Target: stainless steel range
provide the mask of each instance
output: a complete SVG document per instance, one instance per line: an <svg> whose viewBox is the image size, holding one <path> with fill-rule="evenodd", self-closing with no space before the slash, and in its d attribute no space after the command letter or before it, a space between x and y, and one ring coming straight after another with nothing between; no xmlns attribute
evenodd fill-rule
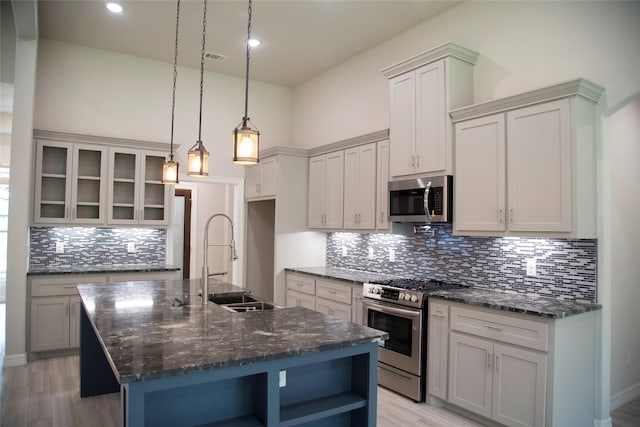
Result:
<svg viewBox="0 0 640 427"><path fill-rule="evenodd" d="M431 280L396 279L363 284L363 293L364 321L367 326L389 333L389 339L379 347L378 383L416 401L424 401L426 388L426 366L427 344L426 335L428 314L425 292L441 289L459 287L461 286Z"/></svg>

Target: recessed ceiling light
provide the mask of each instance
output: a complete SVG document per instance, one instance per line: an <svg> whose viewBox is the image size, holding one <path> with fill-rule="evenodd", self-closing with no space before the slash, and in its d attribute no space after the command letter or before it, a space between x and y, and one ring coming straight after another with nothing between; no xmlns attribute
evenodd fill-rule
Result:
<svg viewBox="0 0 640 427"><path fill-rule="evenodd" d="M106 4L106 8L113 13L122 13L123 9L123 8L120 4L112 2Z"/></svg>
<svg viewBox="0 0 640 427"><path fill-rule="evenodd" d="M260 45L261 43L258 39L252 38L248 40L248 43L250 47L256 47Z"/></svg>

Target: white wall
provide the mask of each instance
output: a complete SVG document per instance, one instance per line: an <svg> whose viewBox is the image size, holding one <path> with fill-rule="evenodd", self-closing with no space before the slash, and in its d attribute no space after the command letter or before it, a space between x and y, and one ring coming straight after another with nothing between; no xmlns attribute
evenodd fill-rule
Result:
<svg viewBox="0 0 640 427"><path fill-rule="evenodd" d="M640 56L637 51L640 38L640 2L492 2L474 1L461 4L385 42L306 82L295 89L294 101L293 144L302 148L311 148L386 128L389 124L389 99L387 81L378 70L449 40L480 53L474 72L476 102L486 101L581 77L586 78L606 87L609 102L613 105L640 89Z"/></svg>
<svg viewBox="0 0 640 427"><path fill-rule="evenodd" d="M611 396L615 406L626 403L629 398L640 395L640 335L637 330L640 323L640 311L637 306L640 301L640 266L638 262L640 251L640 227L638 223L640 213L640 93L635 98L611 115L608 124L608 139L611 180L609 214L612 247L611 254Z"/></svg>
<svg viewBox="0 0 640 427"><path fill-rule="evenodd" d="M162 142L168 143L170 139L171 99L173 64L165 63L128 55L49 40L40 39L36 93L35 128L83 134ZM233 177L244 177L244 167L232 164L232 132L244 114L244 79L205 71L204 83L202 139L210 154L209 175ZM252 121L261 132L261 148L289 144L292 101L292 90L284 87L252 81L250 85L249 111ZM198 138L199 96L200 73L197 69L178 67L174 143L181 144L176 157L184 170L186 166L186 153Z"/></svg>

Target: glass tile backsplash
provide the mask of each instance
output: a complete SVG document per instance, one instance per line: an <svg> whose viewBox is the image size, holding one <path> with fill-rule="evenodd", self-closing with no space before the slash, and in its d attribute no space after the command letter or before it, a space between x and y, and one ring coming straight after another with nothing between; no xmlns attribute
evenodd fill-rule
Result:
<svg viewBox="0 0 640 427"><path fill-rule="evenodd" d="M122 264L131 265L141 265L150 264L157 265L166 263L166 230L149 228L106 228L84 227L30 227L30 252L29 262L30 268L57 266L85 266Z"/></svg>
<svg viewBox="0 0 640 427"><path fill-rule="evenodd" d="M597 243L596 239L566 239L499 237L470 237L454 236L450 225L434 225L435 235L432 239L422 235L409 236L386 234L327 233L327 265L337 267L391 274L406 277L436 279L484 289L510 291L526 294L571 300L596 302L596 287ZM525 275L527 259L536 259L536 276ZM390 262L390 257L396 258L394 262Z"/></svg>

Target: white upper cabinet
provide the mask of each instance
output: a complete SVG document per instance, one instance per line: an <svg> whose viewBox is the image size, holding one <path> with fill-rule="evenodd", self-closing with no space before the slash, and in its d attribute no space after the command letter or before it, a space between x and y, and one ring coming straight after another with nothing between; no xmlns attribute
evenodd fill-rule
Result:
<svg viewBox="0 0 640 427"><path fill-rule="evenodd" d="M344 229L375 229L376 223L375 213L376 209L376 157L377 147L375 142L365 145L346 149L344 153Z"/></svg>
<svg viewBox="0 0 640 427"><path fill-rule="evenodd" d="M100 225L105 223L106 199L105 188L107 159L106 152L106 147L87 145L61 141L53 141L38 139L36 143L36 158L34 212L34 224L83 224Z"/></svg>
<svg viewBox="0 0 640 427"><path fill-rule="evenodd" d="M596 159L595 104L604 89L584 80L577 80L524 94L452 111L455 127L456 174L455 178L454 231L459 234L516 235L538 235L581 238L596 238Z"/></svg>
<svg viewBox="0 0 640 427"><path fill-rule="evenodd" d="M340 150L335 152L309 158L309 201L308 224L309 228L339 229L343 227L343 197L344 151Z"/></svg>
<svg viewBox="0 0 640 427"><path fill-rule="evenodd" d="M159 153L118 147L110 149L110 158L108 198L109 202L108 223L115 225L167 225L169 220L170 190L169 186L162 184L162 165L164 161L164 153Z"/></svg>
<svg viewBox="0 0 640 427"><path fill-rule="evenodd" d="M389 195L388 191L389 171L389 140L377 142L377 159L376 178L377 182L376 187L376 229L381 231L389 229L388 213L389 207Z"/></svg>
<svg viewBox="0 0 640 427"><path fill-rule="evenodd" d="M389 169L391 177L405 177L411 175L453 174L452 125L448 113L449 109L471 104L473 100L473 66L479 54L451 43L447 43L383 69L382 73L390 79L390 165Z"/></svg>
<svg viewBox="0 0 640 427"><path fill-rule="evenodd" d="M275 197L276 193L276 188L277 184L276 179L277 156L273 156L262 159L257 165L246 167L245 188L245 198L248 199Z"/></svg>

